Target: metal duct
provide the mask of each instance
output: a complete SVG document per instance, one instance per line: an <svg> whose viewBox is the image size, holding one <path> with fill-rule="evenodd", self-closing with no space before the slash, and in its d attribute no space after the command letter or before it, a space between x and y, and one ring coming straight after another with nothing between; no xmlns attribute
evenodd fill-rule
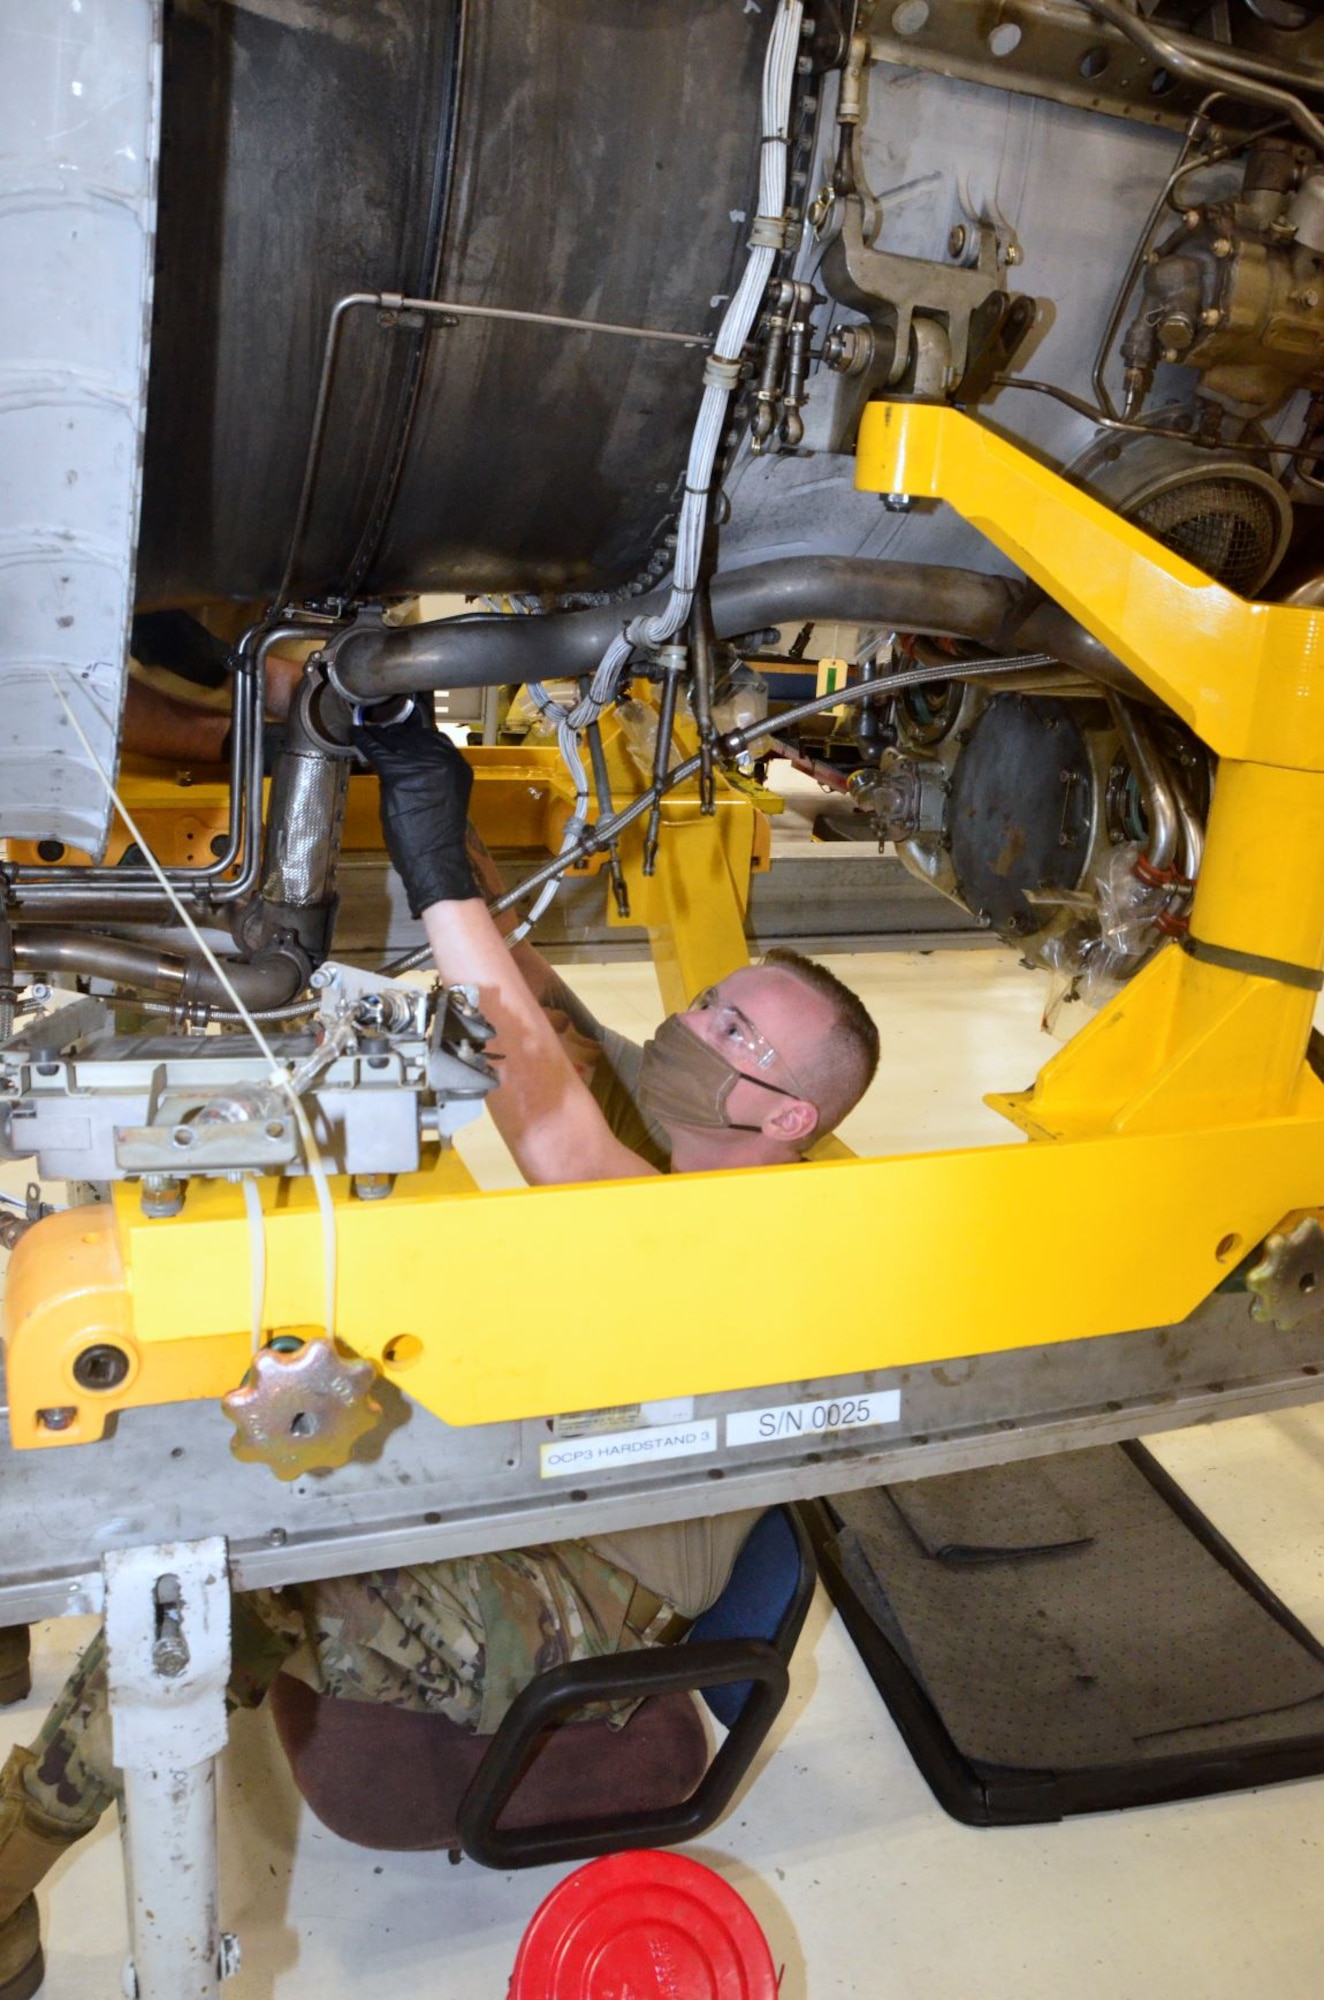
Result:
<svg viewBox="0 0 1324 2000"><path fill-rule="evenodd" d="M1134 676L1070 616L1015 580L965 570L841 557L806 557L756 564L714 578L711 595L714 630L723 639L814 619L873 625L993 644L1043 651L1099 681L1148 700ZM388 629L365 625L353 628L325 648L338 683L353 699L374 700L396 693L578 676L590 671L627 620L661 606L666 594L661 592L620 605L541 617L462 618Z"/></svg>
<svg viewBox="0 0 1324 2000"><path fill-rule="evenodd" d="M13 935L14 964L25 972L99 978L125 987L176 996L183 1002L209 1006L229 1006L230 994L204 962L124 939L54 927L16 929ZM286 1004L304 984L307 969L295 956L274 953L251 963L228 961L225 969L236 992L248 1008L264 1009Z"/></svg>

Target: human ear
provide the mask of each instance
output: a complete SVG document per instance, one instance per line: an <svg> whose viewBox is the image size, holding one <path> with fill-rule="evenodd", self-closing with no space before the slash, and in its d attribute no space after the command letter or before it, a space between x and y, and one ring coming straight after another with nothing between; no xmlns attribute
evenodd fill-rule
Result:
<svg viewBox="0 0 1324 2000"><path fill-rule="evenodd" d="M813 1134L820 1120L817 1108L806 1099L788 1099L764 1122L764 1131L780 1139L791 1141L801 1141Z"/></svg>

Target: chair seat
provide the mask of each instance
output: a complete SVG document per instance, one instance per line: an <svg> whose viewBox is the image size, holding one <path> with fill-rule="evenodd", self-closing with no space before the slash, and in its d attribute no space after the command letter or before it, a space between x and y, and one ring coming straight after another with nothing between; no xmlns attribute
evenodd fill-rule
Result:
<svg viewBox="0 0 1324 2000"><path fill-rule="evenodd" d="M337 1835L366 1848L403 1851L459 1846L456 1811L492 1739L468 1732L445 1717L326 1696L283 1673L275 1678L269 1697L278 1735L300 1792L318 1819ZM503 1828L530 1827L552 1820L609 1818L631 1808L675 1806L690 1796L704 1774L710 1752L706 1727L690 1694L657 1695L641 1704L621 1730L599 1720L565 1725L547 1734L499 1822Z"/></svg>

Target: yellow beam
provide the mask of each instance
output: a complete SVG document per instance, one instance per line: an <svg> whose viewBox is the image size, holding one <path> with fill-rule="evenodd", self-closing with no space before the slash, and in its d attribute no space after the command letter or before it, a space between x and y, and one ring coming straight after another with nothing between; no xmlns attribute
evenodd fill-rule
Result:
<svg viewBox="0 0 1324 2000"><path fill-rule="evenodd" d="M1324 611L1247 603L1025 453L950 407L873 403L866 409L859 435L855 484L863 490L946 500L1070 612L1172 708L1220 756L1307 770L1324 770L1324 713L1319 684L1324 671Z"/></svg>
<svg viewBox="0 0 1324 2000"><path fill-rule="evenodd" d="M1307 1117L1189 1133L1043 1144L479 1195L462 1193L453 1154L431 1172L401 1180L389 1201L364 1204L337 1183L339 1336L450 1424L469 1424L828 1376L1117 1332L1183 1318L1286 1212L1319 1200L1324 1101ZM215 1397L238 1382L248 1359L249 1237L240 1192L222 1182L192 1183L179 1219L145 1220L134 1187L117 1187L113 1209L78 1210L33 1226L13 1254L8 1336L11 1419L16 1444L56 1443L95 1436L110 1409L145 1400L152 1369L172 1393ZM267 1330L322 1323L322 1251L316 1202L307 1181L261 1183L267 1227ZM111 1339L131 1353L136 1381L100 1397L79 1390L71 1369L89 1338ZM855 1245L877 1282L842 1302L825 1283L814 1244ZM73 1435L39 1432L36 1409L76 1407ZM390 1344L406 1333L405 1360L393 1366Z"/></svg>

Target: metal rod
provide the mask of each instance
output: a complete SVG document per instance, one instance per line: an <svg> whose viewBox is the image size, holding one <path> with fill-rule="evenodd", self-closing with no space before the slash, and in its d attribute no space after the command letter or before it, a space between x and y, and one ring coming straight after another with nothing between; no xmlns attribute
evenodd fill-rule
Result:
<svg viewBox="0 0 1324 2000"><path fill-rule="evenodd" d="M643 872L646 877L654 876L661 823L661 806L671 749L680 679L684 668L683 650L677 647L666 647L666 662L654 755L654 800L649 815L644 845Z"/></svg>
<svg viewBox="0 0 1324 2000"><path fill-rule="evenodd" d="M595 719L586 725L585 733L589 749L600 822L611 817L611 797L610 782L599 722ZM624 920L629 920L630 908L628 890L620 860L618 844L614 838L608 841L608 865L613 895L618 914ZM581 696L588 693L588 677L581 680Z"/></svg>
<svg viewBox="0 0 1324 2000"><path fill-rule="evenodd" d="M684 345L693 349L711 346L711 336L597 321L560 315L457 302L415 298L404 294L359 292L345 295L334 304L330 314L302 484L285 565L276 596L276 605L284 605L289 594L308 521L324 439L342 326L350 312L367 308L397 316L407 313L445 322L471 318L555 327L565 330Z"/></svg>
<svg viewBox="0 0 1324 2000"><path fill-rule="evenodd" d="M713 747L715 736L712 708L714 685L714 663L715 641L709 580L705 575L696 592L691 614L690 627L694 714L700 742L700 810L702 815L711 816L715 810L714 765Z"/></svg>
<svg viewBox="0 0 1324 2000"><path fill-rule="evenodd" d="M1213 62L1186 38L1176 39L1158 31L1149 21L1134 13L1120 0L1083 0L1087 9L1110 23L1162 68L1243 101L1267 106L1287 117L1317 151L1324 152L1324 122L1292 91L1234 64Z"/></svg>

